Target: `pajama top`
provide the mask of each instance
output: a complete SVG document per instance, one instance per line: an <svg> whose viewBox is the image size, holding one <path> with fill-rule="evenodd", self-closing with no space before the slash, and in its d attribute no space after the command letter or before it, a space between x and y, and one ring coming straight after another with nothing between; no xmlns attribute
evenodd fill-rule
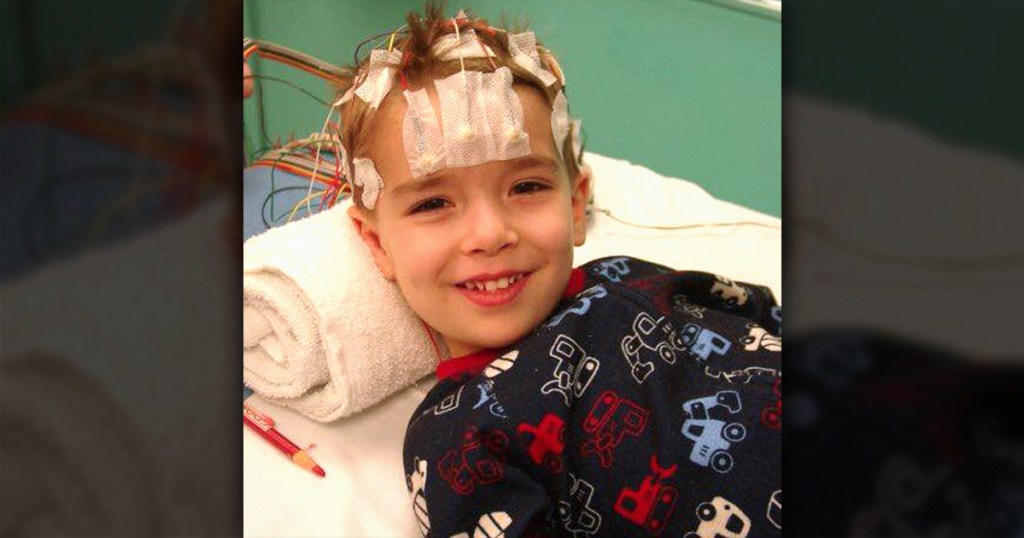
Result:
<svg viewBox="0 0 1024 538"><path fill-rule="evenodd" d="M781 310L769 289L701 272L679 272L632 257L599 258L574 270L566 295L546 321L516 345L443 361L438 368L439 381L411 417L404 444L404 466L413 509L424 535L443 537L540 536L659 536L701 538L781 535Z"/></svg>

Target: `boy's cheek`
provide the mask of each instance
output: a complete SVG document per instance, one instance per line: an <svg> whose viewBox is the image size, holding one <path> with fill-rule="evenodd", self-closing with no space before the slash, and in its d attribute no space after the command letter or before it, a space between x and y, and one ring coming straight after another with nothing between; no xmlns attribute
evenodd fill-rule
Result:
<svg viewBox="0 0 1024 538"><path fill-rule="evenodd" d="M547 231L542 234L534 235L535 240L542 244L547 251L554 252L564 251L571 253L574 243L575 234L574 225L572 221L563 217L558 220L559 225L550 227Z"/></svg>
<svg viewBox="0 0 1024 538"><path fill-rule="evenodd" d="M437 276L424 268L435 266L435 260L431 252L424 248L424 243L429 243L428 240L410 242L409 244L396 245L396 249L391 257L396 276L403 288L407 288L411 290L422 290L432 283L431 278Z"/></svg>

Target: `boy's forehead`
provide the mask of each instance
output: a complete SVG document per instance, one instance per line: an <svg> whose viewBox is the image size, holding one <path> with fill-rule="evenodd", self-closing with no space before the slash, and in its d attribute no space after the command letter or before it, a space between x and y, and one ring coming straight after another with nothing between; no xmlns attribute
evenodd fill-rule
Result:
<svg viewBox="0 0 1024 538"><path fill-rule="evenodd" d="M409 106L402 93L397 91L391 93L381 104L374 119L367 146L367 153L381 176L386 190L397 181L408 180L414 177L406 155L406 145L403 137L408 136L403 127ZM547 100L540 90L525 84L513 84L512 88L522 108L523 114L523 130L528 137L530 152L533 156L561 163L560 154L557 150L551 128L551 110ZM444 130L439 96L433 85L428 84L424 88L429 99L437 122Z"/></svg>

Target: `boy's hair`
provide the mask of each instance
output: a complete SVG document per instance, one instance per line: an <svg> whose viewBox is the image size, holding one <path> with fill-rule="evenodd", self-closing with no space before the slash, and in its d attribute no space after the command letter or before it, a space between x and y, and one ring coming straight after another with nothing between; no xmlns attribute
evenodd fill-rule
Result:
<svg viewBox="0 0 1024 538"><path fill-rule="evenodd" d="M424 16L410 11L403 27L392 32L375 36L367 40L384 40L388 51L399 51L402 59L397 63L387 63L393 70L391 89L384 100L392 98L403 89L417 90L433 81L447 77L462 70L489 73L505 66L512 72L513 84L527 85L538 89L545 97L549 106L553 106L559 91L565 92L564 76L554 56L537 42L536 48L543 67L555 76L556 82L546 85L538 76L515 61L509 45L509 35L527 30L521 22L514 31L491 27L486 20L461 13L455 18L445 17L441 4L431 1L425 7ZM337 95L340 100L347 92L351 97L341 105L341 142L344 149L345 170L353 170L352 160L367 155L368 147L373 135L373 118L378 109L350 94L365 80L370 69L370 54L358 61L359 48L356 49L357 63L349 68L351 75L337 86ZM473 29L482 51L488 49L494 53L481 57L447 59L439 57L434 46L442 37L457 33L456 24L460 34ZM577 122L569 131L561 148L557 148L571 180L576 178L582 165L582 154ZM362 199L362 187L351 177L347 177L354 202L365 209Z"/></svg>

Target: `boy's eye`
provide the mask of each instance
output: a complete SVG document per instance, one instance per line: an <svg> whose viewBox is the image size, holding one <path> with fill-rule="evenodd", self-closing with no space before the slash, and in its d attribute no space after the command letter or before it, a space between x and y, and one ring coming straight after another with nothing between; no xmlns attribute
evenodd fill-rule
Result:
<svg viewBox="0 0 1024 538"><path fill-rule="evenodd" d="M514 194L529 194L547 190L550 188L547 184L539 181L531 180L526 180L515 184L512 189Z"/></svg>
<svg viewBox="0 0 1024 538"><path fill-rule="evenodd" d="M442 209L448 206L449 202L443 198L435 197L422 201L411 208L410 214L435 211Z"/></svg>

